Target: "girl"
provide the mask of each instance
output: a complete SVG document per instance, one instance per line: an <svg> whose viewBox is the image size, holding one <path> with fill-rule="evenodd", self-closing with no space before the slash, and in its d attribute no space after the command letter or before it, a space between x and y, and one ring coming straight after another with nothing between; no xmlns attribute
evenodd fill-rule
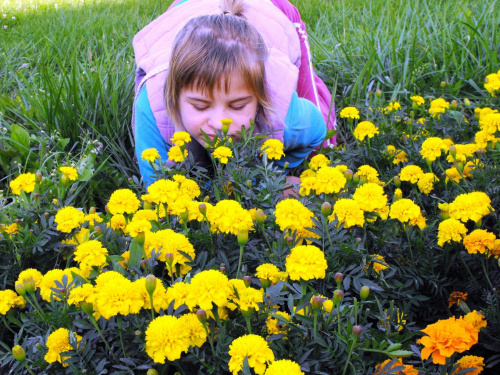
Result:
<svg viewBox="0 0 500 375"><path fill-rule="evenodd" d="M326 124L331 130L335 128L334 110L329 92L324 84L313 72L305 27L296 8L285 0L176 0L164 14L140 31L133 40L136 62L136 95L134 104L133 125L136 144L136 152L143 181L148 185L153 181L150 164L140 159L144 149L156 148L163 160L167 160L170 139L175 131L188 131L195 140L188 145L189 150L200 163L208 156L203 147L202 131L212 137L221 126L220 119L231 118L233 123L228 134L234 137L243 124L246 128L254 119L257 133L267 129L273 138L281 139L285 146L285 156L277 164L281 166L288 161L290 168L299 165L312 150L323 142L326 132Z"/></svg>

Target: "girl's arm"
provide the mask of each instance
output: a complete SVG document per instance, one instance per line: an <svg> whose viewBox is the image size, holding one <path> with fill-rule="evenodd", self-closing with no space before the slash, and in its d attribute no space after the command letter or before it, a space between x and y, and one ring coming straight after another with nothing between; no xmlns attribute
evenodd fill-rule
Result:
<svg viewBox="0 0 500 375"><path fill-rule="evenodd" d="M168 161L168 150L170 147L163 139L157 126L147 95L146 84L141 89L135 104L135 150L140 170L141 176L146 186L150 185L155 180L153 176L153 170L148 161L143 161L141 156L143 151L150 148L155 148L159 152L162 162Z"/></svg>
<svg viewBox="0 0 500 375"><path fill-rule="evenodd" d="M288 161L290 169L302 163L315 147L319 146L323 141L326 134L326 124L320 111L313 103L306 99L298 97L297 93L294 93L287 114L285 121L284 139L285 153L285 157L275 163L282 167Z"/></svg>

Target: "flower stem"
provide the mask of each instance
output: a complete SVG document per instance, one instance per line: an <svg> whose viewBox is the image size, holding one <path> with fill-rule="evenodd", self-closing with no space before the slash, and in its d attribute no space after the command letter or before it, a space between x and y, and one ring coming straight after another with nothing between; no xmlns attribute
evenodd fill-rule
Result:
<svg viewBox="0 0 500 375"><path fill-rule="evenodd" d="M123 342L122 324L122 318L119 314L117 318L119 329L119 333L121 345L124 357L126 358L127 357L125 349L124 340Z"/></svg>
<svg viewBox="0 0 500 375"><path fill-rule="evenodd" d="M351 357L354 346L357 340L357 338L354 338L350 348L349 351L347 359L343 370L342 375L346 375L344 374L346 373L350 358Z"/></svg>
<svg viewBox="0 0 500 375"><path fill-rule="evenodd" d="M252 331L250 322L250 318L246 316L245 315L245 320L247 325L248 333L251 334L252 334Z"/></svg>
<svg viewBox="0 0 500 375"><path fill-rule="evenodd" d="M239 256L237 272L236 279L239 279L239 277L241 266L243 255L243 250L244 246L242 245L240 245L240 252Z"/></svg>
<svg viewBox="0 0 500 375"><path fill-rule="evenodd" d="M34 373L26 362L27 361L23 361L22 363L31 375L35 375Z"/></svg>
<svg viewBox="0 0 500 375"><path fill-rule="evenodd" d="M96 321L93 315L91 314L86 314L90 317L89 318L95 327L104 343L108 350L111 354L116 362L118 363L119 361L118 359L112 350L109 344L105 338Z"/></svg>
<svg viewBox="0 0 500 375"><path fill-rule="evenodd" d="M316 339L317 333L317 314L318 316L316 309L314 312L313 329L313 333L314 331L313 336L314 340Z"/></svg>
<svg viewBox="0 0 500 375"><path fill-rule="evenodd" d="M153 296L153 293L149 294L149 295L151 310L151 314L152 320L150 321L153 321L155 319L154 314Z"/></svg>

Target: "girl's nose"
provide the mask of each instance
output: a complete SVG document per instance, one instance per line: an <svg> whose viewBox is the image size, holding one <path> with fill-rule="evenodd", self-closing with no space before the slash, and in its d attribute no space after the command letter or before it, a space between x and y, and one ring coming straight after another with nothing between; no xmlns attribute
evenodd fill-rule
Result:
<svg viewBox="0 0 500 375"><path fill-rule="evenodd" d="M224 119L225 111L222 109L215 109L210 113L209 118L209 126L213 128L214 129L221 129L222 125L221 123L221 119Z"/></svg>

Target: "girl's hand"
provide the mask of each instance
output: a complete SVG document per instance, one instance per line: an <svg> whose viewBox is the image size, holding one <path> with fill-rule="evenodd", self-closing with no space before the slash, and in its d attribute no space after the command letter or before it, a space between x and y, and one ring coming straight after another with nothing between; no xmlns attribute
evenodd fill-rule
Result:
<svg viewBox="0 0 500 375"><path fill-rule="evenodd" d="M294 186L295 185L301 186L300 185L300 178L295 176L286 176L287 183L283 192L282 195L283 198L299 198L298 187Z"/></svg>

